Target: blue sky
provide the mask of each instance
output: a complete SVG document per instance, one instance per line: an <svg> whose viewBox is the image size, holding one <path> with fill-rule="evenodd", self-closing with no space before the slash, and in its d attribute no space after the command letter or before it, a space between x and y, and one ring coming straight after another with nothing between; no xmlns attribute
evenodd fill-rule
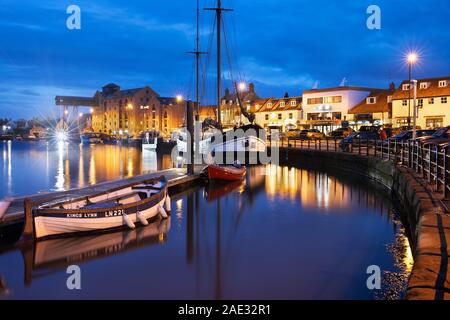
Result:
<svg viewBox="0 0 450 320"><path fill-rule="evenodd" d="M126 89L148 85L164 96L183 95L193 98L193 57L184 53L194 48L196 0L158 0L132 1L114 0L62 1L0 0L0 117L16 118L55 114L54 95L92 95L105 84L114 82ZM293 95L298 95L318 82L320 87L338 86L345 76L349 84L376 87L387 87L390 80L397 83L408 76L403 54L412 48L420 51L420 63L414 71L416 77L450 76L450 42L448 22L450 7L448 0L340 0L257 0L251 1L223 0L224 6L233 7L235 11L227 14L225 22L233 53L234 75L255 83L259 96L282 96L286 91ZM67 30L66 25L66 8L74 3L81 8L81 30ZM381 30L370 30L366 28L367 6L375 4L381 8ZM212 14L202 12L202 49L206 51L212 22ZM204 102L213 101L213 77L209 74ZM215 0L201 0L201 7L213 6ZM227 58L224 54L225 79L229 77ZM213 73L214 51L209 58L211 66L207 71Z"/></svg>

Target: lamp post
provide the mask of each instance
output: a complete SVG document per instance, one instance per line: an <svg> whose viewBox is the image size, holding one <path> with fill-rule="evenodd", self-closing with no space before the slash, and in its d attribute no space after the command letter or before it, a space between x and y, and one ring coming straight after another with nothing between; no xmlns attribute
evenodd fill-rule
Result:
<svg viewBox="0 0 450 320"><path fill-rule="evenodd" d="M414 87L413 102L413 139L417 138L416 137L416 131L417 113L417 80L412 80L411 83Z"/></svg>
<svg viewBox="0 0 450 320"><path fill-rule="evenodd" d="M408 54L407 59L409 70L409 80L408 101L408 130L411 129L411 87L412 73L413 65L417 62L418 58L418 57L417 53L413 52L412 52Z"/></svg>

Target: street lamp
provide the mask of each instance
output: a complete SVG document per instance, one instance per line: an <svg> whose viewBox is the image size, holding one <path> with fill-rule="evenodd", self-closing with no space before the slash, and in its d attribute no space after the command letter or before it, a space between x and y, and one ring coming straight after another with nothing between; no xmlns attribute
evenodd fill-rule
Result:
<svg viewBox="0 0 450 320"><path fill-rule="evenodd" d="M242 93L243 92L245 91L247 87L245 82L240 82L239 85L239 89Z"/></svg>
<svg viewBox="0 0 450 320"><path fill-rule="evenodd" d="M183 100L183 96L181 95L177 95L176 97L176 101L177 103L181 103Z"/></svg>
<svg viewBox="0 0 450 320"><path fill-rule="evenodd" d="M409 96L408 103L408 130L411 129L411 90L412 82L411 84L412 76L412 72L413 66L418 60L418 54L415 52L411 52L407 55L407 59L409 70L409 88L408 92L409 92L408 98Z"/></svg>

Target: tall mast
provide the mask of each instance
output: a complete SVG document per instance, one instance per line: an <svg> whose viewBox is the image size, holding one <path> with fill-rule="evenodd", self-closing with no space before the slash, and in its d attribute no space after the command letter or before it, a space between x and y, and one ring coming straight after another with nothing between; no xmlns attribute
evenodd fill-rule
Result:
<svg viewBox="0 0 450 320"><path fill-rule="evenodd" d="M222 12L233 11L232 9L228 9L222 8L221 0L217 0L217 8L207 8L204 10L214 11L216 12L217 26L217 113L217 120L220 126L221 124L221 32Z"/></svg>
<svg viewBox="0 0 450 320"><path fill-rule="evenodd" d="M201 52L200 49L200 34L199 36L200 30L200 8L199 1L201 0L197 0L197 6L196 27L196 46L195 51L189 52L187 53L194 54L195 54L196 58L196 110L197 116L199 113L199 73L200 57L202 54L206 54L206 52Z"/></svg>

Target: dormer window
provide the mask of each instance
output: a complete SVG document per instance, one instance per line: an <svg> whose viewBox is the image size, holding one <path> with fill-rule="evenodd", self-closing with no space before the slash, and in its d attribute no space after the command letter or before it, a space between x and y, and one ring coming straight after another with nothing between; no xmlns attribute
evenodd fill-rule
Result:
<svg viewBox="0 0 450 320"><path fill-rule="evenodd" d="M268 103L267 107L268 106L270 108L274 105L272 103Z"/></svg>
<svg viewBox="0 0 450 320"><path fill-rule="evenodd" d="M292 102L291 100L291 106L294 107L298 104L297 103L294 99Z"/></svg>
<svg viewBox="0 0 450 320"><path fill-rule="evenodd" d="M368 104L375 104L376 102L376 97L369 97L366 99L367 103Z"/></svg>
<svg viewBox="0 0 450 320"><path fill-rule="evenodd" d="M447 81L446 80L443 80L439 81L439 85L438 83L439 88L442 88L447 86Z"/></svg>
<svg viewBox="0 0 450 320"><path fill-rule="evenodd" d="M420 89L428 89L428 85L429 86L427 82L423 82L421 83L420 84Z"/></svg>
<svg viewBox="0 0 450 320"><path fill-rule="evenodd" d="M280 102L280 107L285 107L285 102L283 101L284 102Z"/></svg>
<svg viewBox="0 0 450 320"><path fill-rule="evenodd" d="M404 90L402 91L406 91L410 90L410 84L403 84L402 89Z"/></svg>

